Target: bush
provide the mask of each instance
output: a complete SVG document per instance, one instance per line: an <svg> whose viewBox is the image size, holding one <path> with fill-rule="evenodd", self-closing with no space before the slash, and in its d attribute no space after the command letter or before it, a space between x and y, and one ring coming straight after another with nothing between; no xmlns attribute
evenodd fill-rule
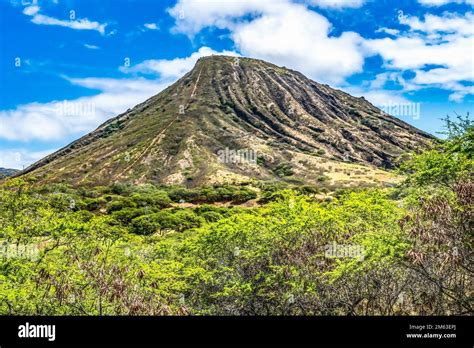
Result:
<svg viewBox="0 0 474 348"><path fill-rule="evenodd" d="M166 192L162 191L155 191L148 193L136 193L132 194L131 199L139 206L144 206L146 205L151 206L155 206L161 208L165 208L170 206L171 200Z"/></svg>
<svg viewBox="0 0 474 348"><path fill-rule="evenodd" d="M276 175L277 175L280 177L290 176L294 174L292 167L290 163L280 163L275 169L274 171Z"/></svg>
<svg viewBox="0 0 474 348"><path fill-rule="evenodd" d="M172 229L180 232L192 228L199 227L204 221L204 219L200 217L190 210L179 210L173 213L166 211L162 211L154 215L159 222L163 228Z"/></svg>
<svg viewBox="0 0 474 348"><path fill-rule="evenodd" d="M147 212L145 209L141 208L125 208L120 210L112 212L112 217L119 222L123 224L130 224L133 219L146 214Z"/></svg>
<svg viewBox="0 0 474 348"><path fill-rule="evenodd" d="M305 185L296 188L297 192L304 195L314 194L318 194L320 191L320 189L318 187Z"/></svg>
<svg viewBox="0 0 474 348"><path fill-rule="evenodd" d="M178 202L181 201L196 203L202 203L225 202L232 201L236 203L241 203L257 197L256 192L246 187L226 185L227 186L215 187L206 187L198 189L188 189L181 187L175 187L168 191L168 194L172 201Z"/></svg>
<svg viewBox="0 0 474 348"><path fill-rule="evenodd" d="M111 185L109 192L114 194L121 195L127 195L134 191L132 186L128 184L119 183L115 183Z"/></svg>
<svg viewBox="0 0 474 348"><path fill-rule="evenodd" d="M143 235L149 235L155 233L161 229L161 226L157 219L155 219L153 215L144 215L139 217L135 218L131 221L131 231L136 234Z"/></svg>
<svg viewBox="0 0 474 348"><path fill-rule="evenodd" d="M68 188L66 192L50 195L49 188L32 190L29 182L18 178L10 179L0 185L0 244L14 257L0 257L0 313L7 315L418 315L468 315L472 313L472 265L474 184L469 169L473 146L471 129L464 123L451 129L447 141L411 162L404 187L397 189L338 189L331 201L319 203L297 192L312 192L311 188L284 190L277 184L260 183L262 198L269 204L254 208L230 208L202 205L194 209L160 209L167 197L158 193L159 199L147 199L160 191L175 192L205 200L236 199L250 189L231 186L197 189L134 187L132 192L122 197L108 193L108 188L95 189L102 197L87 197ZM68 209L69 198L83 198L86 207L97 208L109 200L110 215ZM40 246L35 259L15 254L24 245ZM449 178L436 169L438 158L449 172L453 166L465 169ZM337 255L332 249L333 245L357 247L358 253ZM166 229L186 232L161 234ZM149 211L139 205L147 203Z"/></svg>
<svg viewBox="0 0 474 348"><path fill-rule="evenodd" d="M471 180L474 172L474 161L473 157L474 149L474 122L470 120L468 114L467 118L459 117L459 122L454 122L446 119L448 131L446 132L448 139L436 148L419 154L412 155L412 159L405 162L401 165L401 171L408 176L405 184L422 187L427 185L440 186L444 186L452 189L454 184L461 181Z"/></svg>
<svg viewBox="0 0 474 348"><path fill-rule="evenodd" d="M320 182L324 182L330 180L330 178L329 177L324 175L321 175L317 177L317 181Z"/></svg>
<svg viewBox="0 0 474 348"><path fill-rule="evenodd" d="M85 198L84 201L85 209L92 211L98 210L103 206L105 206L107 202L104 198L100 197L101 198Z"/></svg>
<svg viewBox="0 0 474 348"><path fill-rule="evenodd" d="M167 193L168 193L169 198L174 202L184 201L187 202L191 202L195 201L198 197L199 196L198 192L184 187L173 187L169 188Z"/></svg>
<svg viewBox="0 0 474 348"><path fill-rule="evenodd" d="M200 227L205 221L205 219L197 215L192 210L178 210L176 211L164 210L158 212L141 216L133 219L132 222L131 232L139 234L151 234L160 230L165 229L174 230L180 232L193 228Z"/></svg>
<svg viewBox="0 0 474 348"><path fill-rule="evenodd" d="M137 205L134 201L134 200L128 197L113 197L112 201L110 201L107 205L107 212L110 213L116 211L122 210L124 208L135 208L138 206Z"/></svg>
<svg viewBox="0 0 474 348"><path fill-rule="evenodd" d="M215 222L221 220L223 217L224 216L219 213L214 211L208 211L203 213L199 215L206 220L208 222Z"/></svg>

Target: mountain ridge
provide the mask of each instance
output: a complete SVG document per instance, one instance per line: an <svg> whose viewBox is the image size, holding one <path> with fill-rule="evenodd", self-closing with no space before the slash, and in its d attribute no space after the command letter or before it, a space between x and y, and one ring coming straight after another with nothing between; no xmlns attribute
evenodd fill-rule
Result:
<svg viewBox="0 0 474 348"><path fill-rule="evenodd" d="M19 172L20 171L16 169L6 168L1 168L0 166L0 178L3 177L8 177L14 175L14 174Z"/></svg>
<svg viewBox="0 0 474 348"><path fill-rule="evenodd" d="M240 57L210 56L200 58L193 69L176 82L158 94L102 124L95 130L32 165L17 175L34 174L41 181L64 181L76 184L97 184L121 181L136 183L152 182L156 183L198 185L213 182L212 177L217 175L223 182L228 181L297 179L303 182L314 182L326 172L324 164L344 162L352 165L388 169L394 168L396 159L400 154L426 147L436 138L378 109L362 97L358 98L309 79L299 72L259 60ZM257 153L258 163L219 163L217 152L224 149L239 150L251 149ZM319 168L311 178L301 172L314 170L313 166ZM294 160L312 162L307 165L300 165ZM280 176L282 166L288 169Z"/></svg>

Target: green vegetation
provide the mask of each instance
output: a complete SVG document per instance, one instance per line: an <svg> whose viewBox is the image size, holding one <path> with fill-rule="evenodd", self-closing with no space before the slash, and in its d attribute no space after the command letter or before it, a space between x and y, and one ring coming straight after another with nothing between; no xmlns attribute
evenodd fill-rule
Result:
<svg viewBox="0 0 474 348"><path fill-rule="evenodd" d="M323 149L318 149L316 153L317 153L317 155L321 156L325 154L327 152Z"/></svg>
<svg viewBox="0 0 474 348"><path fill-rule="evenodd" d="M396 188L340 189L327 195L331 200L317 198L327 190L309 186L290 187L281 183L255 183L251 186L229 186L197 188L115 185L110 187L74 188L60 184L37 187L19 179L10 179L0 186L0 314L69 315L285 315L444 315L472 313L472 271L474 183L472 178L474 129L472 122L462 119L457 122L448 122L448 139L434 149L410 157L400 168L407 179ZM256 200L249 208L242 203Z"/></svg>
<svg viewBox="0 0 474 348"><path fill-rule="evenodd" d="M294 174L292 167L290 163L280 163L275 169L274 171L277 176L282 177L290 176Z"/></svg>

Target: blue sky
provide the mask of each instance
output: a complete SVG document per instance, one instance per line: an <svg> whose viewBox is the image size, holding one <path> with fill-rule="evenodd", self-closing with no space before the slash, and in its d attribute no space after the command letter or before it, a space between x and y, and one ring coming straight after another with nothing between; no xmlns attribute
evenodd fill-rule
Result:
<svg viewBox="0 0 474 348"><path fill-rule="evenodd" d="M191 69L199 57L212 54L238 55L259 58L300 71L310 78L367 99L384 110L432 134L442 129L440 118L449 115L473 113L474 47L473 0L179 0L0 0L0 167L22 168L94 129L107 119L156 94Z"/></svg>

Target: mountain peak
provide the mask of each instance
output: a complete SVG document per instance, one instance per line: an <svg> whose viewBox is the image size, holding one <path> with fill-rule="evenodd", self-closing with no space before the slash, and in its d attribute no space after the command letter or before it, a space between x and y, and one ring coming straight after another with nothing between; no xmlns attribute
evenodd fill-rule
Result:
<svg viewBox="0 0 474 348"><path fill-rule="evenodd" d="M400 120L386 114L365 100L310 80L302 74L264 61L250 58L215 55L199 59L193 69L174 84L155 96L105 123L94 131L26 169L23 174L33 175L42 181L67 181L77 184L104 184L120 181L136 183L152 182L156 183L198 185L220 182L239 182L251 180L285 180L315 183L325 176L335 180L346 180L352 171L376 173L378 168L393 169L395 160L402 152L415 150L431 142L432 137Z"/></svg>

